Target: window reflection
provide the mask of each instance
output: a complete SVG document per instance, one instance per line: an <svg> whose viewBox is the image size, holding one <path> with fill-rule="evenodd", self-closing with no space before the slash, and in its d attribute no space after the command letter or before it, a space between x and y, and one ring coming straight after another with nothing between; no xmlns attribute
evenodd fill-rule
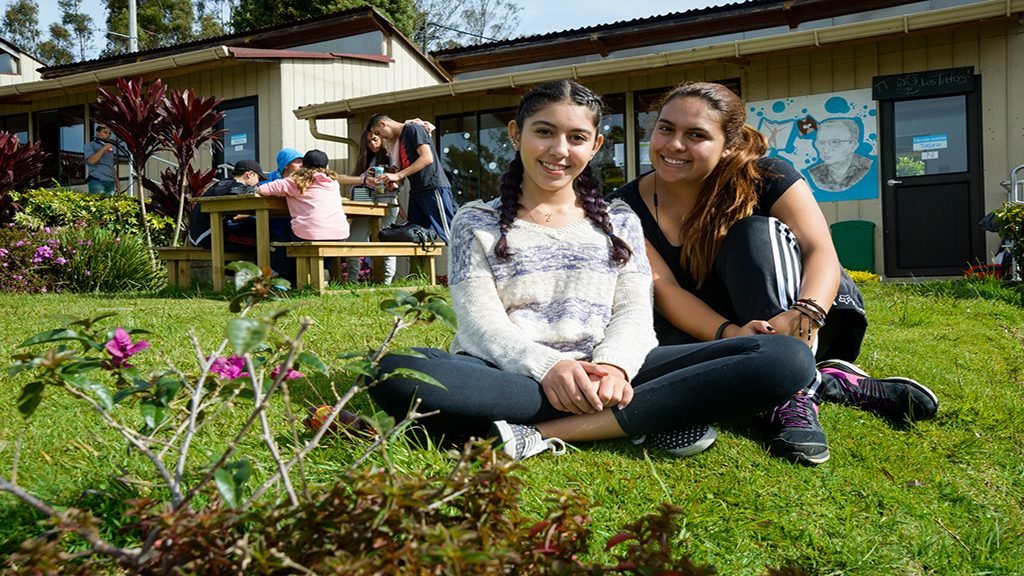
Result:
<svg viewBox="0 0 1024 576"><path fill-rule="evenodd" d="M256 98L243 98L222 103L218 108L226 114L218 127L227 131L223 138L223 149L215 152L215 165L228 164L233 165L242 159L258 160L259 156L258 143L258 114Z"/></svg>

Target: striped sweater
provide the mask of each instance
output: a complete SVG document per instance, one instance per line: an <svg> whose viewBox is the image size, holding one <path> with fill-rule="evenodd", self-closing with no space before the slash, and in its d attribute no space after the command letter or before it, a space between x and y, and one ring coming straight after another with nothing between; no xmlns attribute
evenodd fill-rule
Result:
<svg viewBox="0 0 1024 576"><path fill-rule="evenodd" d="M499 198L487 203L478 201L465 205L453 219L449 284L453 306L458 316L458 329L451 346L452 353L464 352L490 362L507 371L526 375L540 381L555 363L564 359L589 360L621 367L630 379L635 376L647 355L657 344L653 328L651 273L639 220L624 202L615 202L608 208L615 233L629 245L634 255L623 267L611 260L610 239L586 217L560 228L548 228L517 218L508 234L509 258L502 262L493 252L499 236Z"/></svg>

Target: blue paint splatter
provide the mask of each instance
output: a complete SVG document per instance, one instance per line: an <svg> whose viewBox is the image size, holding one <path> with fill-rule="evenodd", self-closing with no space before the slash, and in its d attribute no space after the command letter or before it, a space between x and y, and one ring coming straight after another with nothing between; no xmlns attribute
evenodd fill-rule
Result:
<svg viewBox="0 0 1024 576"><path fill-rule="evenodd" d="M842 114L851 112L849 103L845 98L839 97L833 97L826 100L824 107L826 111L832 114Z"/></svg>
<svg viewBox="0 0 1024 576"><path fill-rule="evenodd" d="M776 102L772 104L772 111L776 113L781 113L785 110L786 106L784 102L780 101L776 101Z"/></svg>
<svg viewBox="0 0 1024 576"><path fill-rule="evenodd" d="M868 111L869 116L875 116L877 115L877 111L874 109L872 109Z"/></svg>

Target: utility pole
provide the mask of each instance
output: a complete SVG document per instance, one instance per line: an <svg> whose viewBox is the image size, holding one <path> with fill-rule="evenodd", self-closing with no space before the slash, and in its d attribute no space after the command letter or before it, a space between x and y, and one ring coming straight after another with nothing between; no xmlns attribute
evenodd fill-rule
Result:
<svg viewBox="0 0 1024 576"><path fill-rule="evenodd" d="M137 9L136 0L129 0L128 6L129 14L129 51L133 53L138 51L137 13Z"/></svg>

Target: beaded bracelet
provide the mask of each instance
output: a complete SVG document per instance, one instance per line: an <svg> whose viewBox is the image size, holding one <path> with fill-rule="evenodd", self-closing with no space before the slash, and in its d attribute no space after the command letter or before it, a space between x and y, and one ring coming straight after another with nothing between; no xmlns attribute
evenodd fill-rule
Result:
<svg viewBox="0 0 1024 576"><path fill-rule="evenodd" d="M802 315L816 323L819 328L824 327L826 319L825 315L818 310L813 308L802 302L798 301L793 303L790 307L791 310L797 310Z"/></svg>
<svg viewBox="0 0 1024 576"><path fill-rule="evenodd" d="M812 308L818 312L822 316L827 316L826 312L814 299L808 298L800 298L795 301L802 304L803 304Z"/></svg>

